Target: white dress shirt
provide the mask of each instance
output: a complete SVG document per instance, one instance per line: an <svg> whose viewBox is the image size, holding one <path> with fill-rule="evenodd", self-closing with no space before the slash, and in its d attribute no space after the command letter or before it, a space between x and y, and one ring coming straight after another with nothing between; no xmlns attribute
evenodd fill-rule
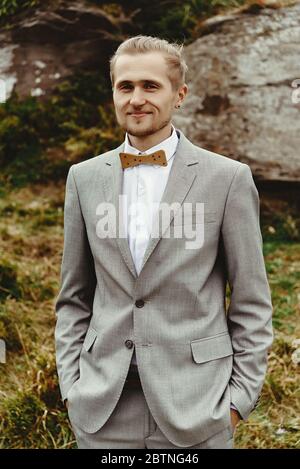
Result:
<svg viewBox="0 0 300 469"><path fill-rule="evenodd" d="M156 213L167 183L169 175L175 156L178 141L178 137L173 124L171 136L146 151L142 152L132 146L126 132L125 141L124 152L140 155L152 153L159 150L164 150L168 164L164 166L148 164L140 164L136 166L123 169L122 204L124 231L129 243L130 249L137 273L139 275L144 256L151 234L153 218ZM132 363L136 364L135 350L132 359Z"/></svg>
<svg viewBox="0 0 300 469"><path fill-rule="evenodd" d="M127 133L125 139L124 152L140 155L152 153L159 150L164 150L168 164L166 166L142 164L124 169L122 195L127 197L123 197L123 214L128 214L124 218L124 229L126 234L137 273L139 274L146 249L149 241L152 228L153 217L157 213L158 207L165 189L175 155L178 139L175 128L172 125L172 132L171 136L146 151L142 152L131 146Z"/></svg>

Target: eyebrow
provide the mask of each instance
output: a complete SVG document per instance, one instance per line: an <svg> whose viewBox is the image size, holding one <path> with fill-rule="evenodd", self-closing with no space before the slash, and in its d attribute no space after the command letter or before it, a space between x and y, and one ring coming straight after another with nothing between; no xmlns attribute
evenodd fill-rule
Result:
<svg viewBox="0 0 300 469"><path fill-rule="evenodd" d="M155 84L157 86L161 86L161 83L158 82L154 80L140 80L136 83L151 84ZM129 80L124 80L120 82L117 82L115 86L118 87L122 86L123 85L129 84L133 84L133 82Z"/></svg>

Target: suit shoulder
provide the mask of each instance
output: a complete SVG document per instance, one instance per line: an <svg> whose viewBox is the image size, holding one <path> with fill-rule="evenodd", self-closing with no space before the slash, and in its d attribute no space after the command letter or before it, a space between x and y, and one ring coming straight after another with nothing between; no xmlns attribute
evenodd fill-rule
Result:
<svg viewBox="0 0 300 469"><path fill-rule="evenodd" d="M201 173L205 172L212 181L216 181L217 184L221 184L225 186L229 189L234 180L238 180L251 185L254 182L251 168L246 164L215 152L207 150L196 145L193 145L194 149L194 155L200 164L196 165L196 169Z"/></svg>
<svg viewBox="0 0 300 469"><path fill-rule="evenodd" d="M95 156L91 158L72 165L73 170L77 173L84 173L89 172L93 173L95 170L99 168L107 162L110 161L113 155L116 150L111 150L104 153Z"/></svg>
<svg viewBox="0 0 300 469"><path fill-rule="evenodd" d="M198 157L202 159L203 160L204 158L209 165L209 163L211 164L219 166L220 168L224 168L233 170L234 172L239 168L243 166L248 166L246 164L236 160L224 155L202 148L198 146L194 145L195 148L197 153Z"/></svg>

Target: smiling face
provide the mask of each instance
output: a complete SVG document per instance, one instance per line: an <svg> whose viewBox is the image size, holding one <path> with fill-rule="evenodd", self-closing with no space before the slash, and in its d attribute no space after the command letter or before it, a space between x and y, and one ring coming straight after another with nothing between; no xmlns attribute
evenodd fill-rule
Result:
<svg viewBox="0 0 300 469"><path fill-rule="evenodd" d="M186 93L187 89L185 84L177 90L174 90L168 75L168 67L164 57L160 52L148 52L133 55L125 54L120 55L116 61L114 69L114 79L113 98L117 120L120 126L131 136L135 137L140 141L155 135L162 140L170 136L171 130L171 118L175 108L175 105L181 103Z"/></svg>

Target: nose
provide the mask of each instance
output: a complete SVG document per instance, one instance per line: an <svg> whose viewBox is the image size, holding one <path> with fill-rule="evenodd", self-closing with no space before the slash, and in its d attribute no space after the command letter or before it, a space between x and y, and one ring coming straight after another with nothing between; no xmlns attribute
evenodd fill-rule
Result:
<svg viewBox="0 0 300 469"><path fill-rule="evenodd" d="M132 95L130 99L130 104L134 106L140 106L146 103L144 102L146 101L142 90L138 88L134 88Z"/></svg>

